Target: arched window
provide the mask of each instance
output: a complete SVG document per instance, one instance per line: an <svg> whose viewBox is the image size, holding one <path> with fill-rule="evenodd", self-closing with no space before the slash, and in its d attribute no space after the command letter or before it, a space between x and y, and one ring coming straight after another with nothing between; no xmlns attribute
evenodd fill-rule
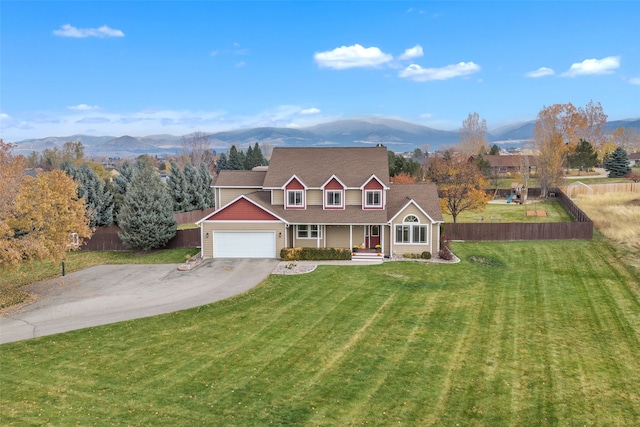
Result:
<svg viewBox="0 0 640 427"><path fill-rule="evenodd" d="M421 225L418 217L410 214L404 217L402 225L396 225L395 231L395 243L402 244L428 244L428 225Z"/></svg>

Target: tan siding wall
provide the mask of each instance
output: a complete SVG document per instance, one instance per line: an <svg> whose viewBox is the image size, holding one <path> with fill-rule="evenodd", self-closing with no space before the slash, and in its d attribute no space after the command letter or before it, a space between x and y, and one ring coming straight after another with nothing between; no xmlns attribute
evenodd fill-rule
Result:
<svg viewBox="0 0 640 427"><path fill-rule="evenodd" d="M322 205L323 203L323 191L321 190L307 190L306 193L306 201L307 205Z"/></svg>
<svg viewBox="0 0 640 427"><path fill-rule="evenodd" d="M418 209L414 205L410 205L404 210L394 219L390 232L390 239L393 239L393 252L397 254L412 253L420 253L426 251L433 253L433 242L434 226L429 226L428 230L429 235L427 239L429 243L425 244L399 244L395 242L395 226L403 223L404 218L408 215L415 215L420 221L421 225L431 225L430 220Z"/></svg>
<svg viewBox="0 0 640 427"><path fill-rule="evenodd" d="M219 198L220 200L216 202L218 209L222 207L228 203L232 201L241 195L250 193L256 191L256 189L246 188L223 188L219 189Z"/></svg>
<svg viewBox="0 0 640 427"><path fill-rule="evenodd" d="M362 192L359 190L347 190L346 192L345 201L347 205L361 205L362 203Z"/></svg>
<svg viewBox="0 0 640 427"><path fill-rule="evenodd" d="M284 205L284 190L272 190L272 200L271 204L273 205L282 206Z"/></svg>
<svg viewBox="0 0 640 427"><path fill-rule="evenodd" d="M213 232L217 230L220 231L249 231L253 230L260 231L276 231L276 256L279 257L280 251L285 245L285 227L284 223L276 222L249 223L225 222L203 222L203 243L202 252L205 259L213 257ZM209 232L209 238L205 237L207 232ZM279 237L278 233L282 235Z"/></svg>
<svg viewBox="0 0 640 427"><path fill-rule="evenodd" d="M349 226L326 226L326 244L328 248L349 248Z"/></svg>
<svg viewBox="0 0 640 427"><path fill-rule="evenodd" d="M353 231L352 235L353 241L353 245L361 245L365 242L364 231L364 226L353 226Z"/></svg>

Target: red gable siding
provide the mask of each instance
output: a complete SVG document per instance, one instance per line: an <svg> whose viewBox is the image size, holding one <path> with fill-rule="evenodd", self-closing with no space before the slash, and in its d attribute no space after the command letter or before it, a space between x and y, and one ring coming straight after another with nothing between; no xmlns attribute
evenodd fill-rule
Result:
<svg viewBox="0 0 640 427"><path fill-rule="evenodd" d="M376 190L383 189L383 186L374 178L373 178L365 185L364 189L367 190Z"/></svg>
<svg viewBox="0 0 640 427"><path fill-rule="evenodd" d="M240 199L220 211L214 213L205 220L236 220L259 221L278 221L278 219L263 209L257 206L245 199Z"/></svg>
<svg viewBox="0 0 640 427"><path fill-rule="evenodd" d="M303 190L304 188L304 186L295 178L289 182L286 187L287 190Z"/></svg>
<svg viewBox="0 0 640 427"><path fill-rule="evenodd" d="M334 177L324 188L328 190L341 190L344 188L343 187Z"/></svg>

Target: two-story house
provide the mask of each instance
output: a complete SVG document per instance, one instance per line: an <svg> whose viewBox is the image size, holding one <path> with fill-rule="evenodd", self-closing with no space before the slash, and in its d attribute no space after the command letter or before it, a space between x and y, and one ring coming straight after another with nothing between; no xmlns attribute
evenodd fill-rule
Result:
<svg viewBox="0 0 640 427"><path fill-rule="evenodd" d="M273 151L268 168L249 171L221 171L212 184L215 197L215 212L197 222L201 229L201 245L204 258L278 258L281 249L287 247L349 248L356 245L371 249L380 244L384 255L427 252L438 253L440 236L439 225L442 221L442 214L435 184L391 184L389 177L387 148L381 147L353 148L289 148L277 147Z"/></svg>

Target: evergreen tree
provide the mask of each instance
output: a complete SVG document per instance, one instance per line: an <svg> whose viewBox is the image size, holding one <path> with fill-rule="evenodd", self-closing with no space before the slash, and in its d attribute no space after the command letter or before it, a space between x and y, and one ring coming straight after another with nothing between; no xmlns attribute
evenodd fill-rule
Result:
<svg viewBox="0 0 640 427"><path fill-rule="evenodd" d="M213 192L211 188L212 177L208 169L205 164L201 164L198 172L200 176L200 183L201 187L199 191L203 195L204 205L201 209L205 209L214 206L214 196Z"/></svg>
<svg viewBox="0 0 640 427"><path fill-rule="evenodd" d="M227 164L228 165L227 169L234 170L244 170L244 154L242 151L238 151L235 145L232 145L230 150L228 159Z"/></svg>
<svg viewBox="0 0 640 427"><path fill-rule="evenodd" d="M491 155L498 155L500 154L500 150L496 143L493 145L492 145L490 150L489 153Z"/></svg>
<svg viewBox="0 0 640 427"><path fill-rule="evenodd" d="M118 222L121 229L119 235L125 246L146 251L165 246L176 233L176 222L173 215L172 200L166 187L161 181L159 176L149 164L140 164L131 177L118 217Z"/></svg>
<svg viewBox="0 0 640 427"><path fill-rule="evenodd" d="M252 158L252 165L250 169L257 166L263 166L267 164L267 163L264 157L261 149L257 142L256 142L253 149Z"/></svg>
<svg viewBox="0 0 640 427"><path fill-rule="evenodd" d="M71 162L64 162L60 168L73 178L77 182L78 186L77 194L79 198L83 198L87 206L87 210L90 220L89 224L91 227L102 226L107 226L113 224L113 211L114 207L113 196L107 187L105 182L99 178L95 172L87 163L83 163L80 167L75 167Z"/></svg>
<svg viewBox="0 0 640 427"><path fill-rule="evenodd" d="M478 168L480 172L484 175L488 177L491 175L491 166L488 160L486 160L482 154L479 154L475 157L474 162L475 164Z"/></svg>
<svg viewBox="0 0 640 427"><path fill-rule="evenodd" d="M625 150L621 147L617 147L616 150L611 153L604 162L604 167L608 172L608 177L611 178L623 177L631 172L628 156Z"/></svg>
<svg viewBox="0 0 640 427"><path fill-rule="evenodd" d="M576 147L575 152L568 155L568 162L571 168L577 168L581 171L585 170L589 170L597 165L597 153L591 143L582 138Z"/></svg>
<svg viewBox="0 0 640 427"><path fill-rule="evenodd" d="M221 153L219 158L216 164L216 171L219 172L222 170L224 170L228 169L228 162L227 157L225 153Z"/></svg>
<svg viewBox="0 0 640 427"><path fill-rule="evenodd" d="M182 171L176 163L172 161L170 164L170 174L167 180L170 195L173 201L173 212L182 212L190 210L189 207L189 201L190 197L188 192L186 178Z"/></svg>
<svg viewBox="0 0 640 427"><path fill-rule="evenodd" d="M187 198L186 211L203 209L205 204L204 196L201 192L202 186L200 179L200 175L191 163L186 163L184 170Z"/></svg>
<svg viewBox="0 0 640 427"><path fill-rule="evenodd" d="M249 145L244 161L244 169L249 170L250 170L254 167L253 163L254 159L253 150L251 146Z"/></svg>

